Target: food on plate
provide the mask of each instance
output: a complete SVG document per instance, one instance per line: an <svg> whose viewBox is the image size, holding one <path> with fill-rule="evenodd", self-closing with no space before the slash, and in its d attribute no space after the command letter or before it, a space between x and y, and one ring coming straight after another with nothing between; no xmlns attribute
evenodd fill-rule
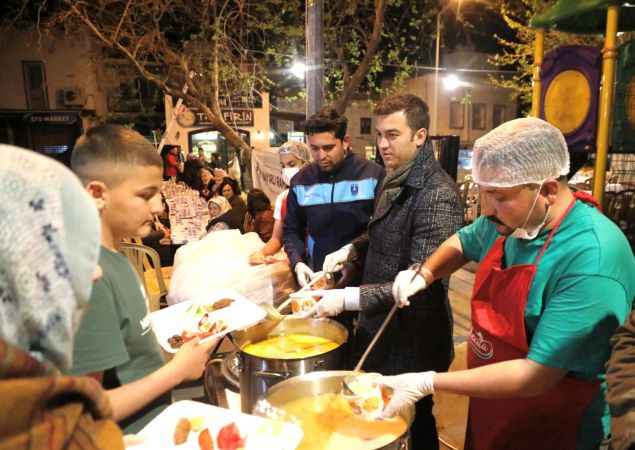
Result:
<svg viewBox="0 0 635 450"><path fill-rule="evenodd" d="M242 449L245 445L245 441L242 437L238 428L235 423L231 423L226 425L221 428L217 436L217 443L220 450L235 450Z"/></svg>
<svg viewBox="0 0 635 450"><path fill-rule="evenodd" d="M224 298L215 302L211 305L211 311L215 311L229 306L234 302L234 300L230 298Z"/></svg>
<svg viewBox="0 0 635 450"><path fill-rule="evenodd" d="M257 357L281 359L289 359L313 357L330 351L340 346L339 343L323 337L300 333L293 333L282 335L270 337L260 342L248 344L242 348L244 352Z"/></svg>
<svg viewBox="0 0 635 450"><path fill-rule="evenodd" d="M198 442L200 450L214 450L214 447L212 438L208 428L206 428L199 434L198 438Z"/></svg>
<svg viewBox="0 0 635 450"><path fill-rule="evenodd" d="M297 450L370 450L384 447L400 437L407 429L407 423L403 418L398 416L390 419L372 420L354 413L347 400L340 394L329 393L297 399L280 405L282 409L296 417L299 421L304 433L304 437Z"/></svg>
<svg viewBox="0 0 635 450"><path fill-rule="evenodd" d="M192 427L189 419L185 418L181 418L177 423L174 431L173 438L174 444L177 445L184 444L182 443L186 442Z"/></svg>
<svg viewBox="0 0 635 450"><path fill-rule="evenodd" d="M315 304L319 299L315 297L309 297L302 298L293 298L291 302L291 310L294 315L300 312L305 312L311 310Z"/></svg>
<svg viewBox="0 0 635 450"><path fill-rule="evenodd" d="M227 329L227 323L222 320L211 320L208 313L205 313L199 321L196 331L186 330L182 331L180 335L174 335L168 339L168 344L174 349L178 349L185 343L195 338L203 339L210 336L221 332Z"/></svg>
<svg viewBox="0 0 635 450"><path fill-rule="evenodd" d="M232 305L235 300L230 298L223 298L210 303L194 303L187 308L186 313L191 315L195 317L200 317L207 313L216 311Z"/></svg>
<svg viewBox="0 0 635 450"><path fill-rule="evenodd" d="M197 432L201 431L203 427L205 422L205 418L201 416L197 416L189 419L191 426L191 428L193 432Z"/></svg>
<svg viewBox="0 0 635 450"><path fill-rule="evenodd" d="M309 289L312 290L319 290L328 289L330 288L328 280L326 276L323 276L313 283Z"/></svg>

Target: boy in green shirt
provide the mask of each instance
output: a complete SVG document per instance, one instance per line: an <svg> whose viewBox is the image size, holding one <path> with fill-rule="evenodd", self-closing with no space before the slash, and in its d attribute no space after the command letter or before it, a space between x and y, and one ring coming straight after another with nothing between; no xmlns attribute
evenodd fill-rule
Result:
<svg viewBox="0 0 635 450"><path fill-rule="evenodd" d="M217 341L211 340L203 344L193 341L183 346L171 361L165 364L149 321L146 296L137 275L125 256L118 252L119 243L125 238L144 237L150 232L154 215L159 213L162 207L159 192L162 179L162 160L151 144L137 132L118 125L105 125L89 129L86 134L79 138L73 152L72 167L98 206L101 222L101 252L99 262L104 275L94 285L88 310L76 335L72 374L90 374L103 383L112 404L115 418L128 433L137 432L169 402L169 391L183 381L199 378L204 370L211 349Z"/></svg>

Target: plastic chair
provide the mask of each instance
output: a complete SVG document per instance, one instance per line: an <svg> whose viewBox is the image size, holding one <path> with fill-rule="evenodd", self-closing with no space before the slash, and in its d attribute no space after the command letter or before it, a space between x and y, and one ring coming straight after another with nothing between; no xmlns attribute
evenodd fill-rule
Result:
<svg viewBox="0 0 635 450"><path fill-rule="evenodd" d="M635 189L630 189L619 192L605 192L604 211L607 216L619 226L630 242L631 246L635 248Z"/></svg>
<svg viewBox="0 0 635 450"><path fill-rule="evenodd" d="M150 311L157 311L160 307L160 299L167 294L168 290L163 276L163 272L160 263L160 258L157 252L150 247L136 243L122 242L120 248L121 252L126 255L130 262L137 272L143 284L145 290L148 296Z"/></svg>

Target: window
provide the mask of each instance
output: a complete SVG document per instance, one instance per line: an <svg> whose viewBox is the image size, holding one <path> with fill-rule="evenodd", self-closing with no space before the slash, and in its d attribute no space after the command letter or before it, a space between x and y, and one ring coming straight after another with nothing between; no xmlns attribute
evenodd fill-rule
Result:
<svg viewBox="0 0 635 450"><path fill-rule="evenodd" d="M23 70L23 74L25 91L25 95L27 103L27 109L36 110L48 109L48 98L44 64L40 61L22 61Z"/></svg>
<svg viewBox="0 0 635 450"><path fill-rule="evenodd" d="M450 101L450 128L461 129L464 127L464 105L459 101Z"/></svg>
<svg viewBox="0 0 635 450"><path fill-rule="evenodd" d="M368 135L371 134L371 129L372 125L371 122L371 118L366 117L362 117L361 119L360 117L360 134L364 135Z"/></svg>
<svg viewBox="0 0 635 450"><path fill-rule="evenodd" d="M482 130L486 128L486 105L482 103L474 103L471 105L472 109L472 121L471 128L477 130Z"/></svg>
<svg viewBox="0 0 635 450"><path fill-rule="evenodd" d="M495 128L502 124L505 120L505 105L493 105L493 113L492 117L493 125L492 123L494 129Z"/></svg>

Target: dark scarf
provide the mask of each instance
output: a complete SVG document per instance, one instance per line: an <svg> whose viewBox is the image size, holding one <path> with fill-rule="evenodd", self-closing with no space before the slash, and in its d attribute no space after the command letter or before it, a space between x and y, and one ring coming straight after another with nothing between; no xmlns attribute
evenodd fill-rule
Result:
<svg viewBox="0 0 635 450"><path fill-rule="evenodd" d="M414 164L415 164L416 156L411 161L404 165L397 168L394 172L387 174L383 181L379 197L376 203L375 210L378 212L383 211L388 208L399 194L403 185L406 181Z"/></svg>

